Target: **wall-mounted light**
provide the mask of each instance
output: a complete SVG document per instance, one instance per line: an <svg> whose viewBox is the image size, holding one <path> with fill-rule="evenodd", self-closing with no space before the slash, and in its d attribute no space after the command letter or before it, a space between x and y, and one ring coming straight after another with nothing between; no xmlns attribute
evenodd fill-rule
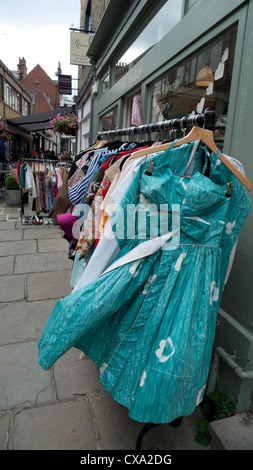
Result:
<svg viewBox="0 0 253 470"><path fill-rule="evenodd" d="M92 93L95 95L99 94L98 93L98 82L95 82L93 86L92 87Z"/></svg>
<svg viewBox="0 0 253 470"><path fill-rule="evenodd" d="M198 86L203 87L208 87L210 83L210 82L214 82L214 76L210 67L211 66L205 65L200 70L197 76L195 84Z"/></svg>

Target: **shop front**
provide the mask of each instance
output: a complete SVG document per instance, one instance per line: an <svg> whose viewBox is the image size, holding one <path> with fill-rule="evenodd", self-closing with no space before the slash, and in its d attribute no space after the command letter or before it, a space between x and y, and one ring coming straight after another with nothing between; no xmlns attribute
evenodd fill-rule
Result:
<svg viewBox="0 0 253 470"><path fill-rule="evenodd" d="M146 0L127 2L120 0L111 0L87 52L93 67L97 94L93 98L93 142L99 132L149 124L202 113L207 109L215 111L214 141L222 152L240 161L249 180L253 181L253 173L251 116L253 105L252 75L253 71L252 49L253 11L253 0L231 0L227 2L202 0L158 1ZM252 409L253 372L253 320L252 303L253 253L252 240L253 218L251 211L240 234L232 269L224 289L216 327L214 354L222 348L242 370L241 374L235 373L232 367L218 355L218 364L215 382L234 402L238 412ZM178 134L172 130L169 135L159 135L158 138L175 138ZM155 133L148 138L157 139ZM214 380L213 374L209 384Z"/></svg>

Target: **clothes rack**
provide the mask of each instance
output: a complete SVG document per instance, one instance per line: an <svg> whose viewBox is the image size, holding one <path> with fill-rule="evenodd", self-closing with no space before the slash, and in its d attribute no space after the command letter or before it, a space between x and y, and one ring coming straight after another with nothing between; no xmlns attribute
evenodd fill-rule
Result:
<svg viewBox="0 0 253 470"><path fill-rule="evenodd" d="M99 369L103 386L109 394L112 390L114 399L131 410L131 418L143 424L136 441L136 450L140 450L143 438L149 430L164 422L175 428L199 405L207 402L209 416L212 403L205 392L215 327L215 320L223 287L231 268L231 254L236 239L251 206L243 184L238 184L236 190L231 190L237 176L221 158L221 151L215 149L213 135L216 119L214 111L207 110L203 113L153 124L99 133L98 139L108 137L107 141L97 140L92 149L102 149L101 143L116 148L103 169L100 153L90 154L91 147L84 158L85 174L74 180L70 189L75 188L77 204L87 199L89 205L81 233L74 237L73 226L73 215L79 217L78 211L71 213L68 228L70 234L77 242L75 279L70 280L75 294L57 303L39 340L39 363L46 371L69 348L74 345L94 361ZM140 200L144 200L144 208L148 209L148 202L173 204L174 195L182 207L182 243L173 256L163 257L162 248L152 236L151 230L146 237L146 229L154 212L146 209L147 218L133 231L133 242L128 242L129 236L118 234L111 243L103 236L97 245L100 235L106 233L107 214L113 217L108 233L118 226L125 228L123 215L127 214L127 205L133 203L136 210ZM178 129L187 137L164 141L159 145L163 133L173 134ZM95 210L99 209L101 229L92 231ZM129 163L122 178L130 176L124 187L119 188L125 163ZM113 208L109 210L109 200L116 188L121 193L115 196ZM137 135L141 136L144 132L151 134L146 141L137 142ZM60 321L61 316L65 319L66 308L70 312L68 325ZM231 226L234 219L237 224L237 233L232 233ZM121 135L130 136L125 143L116 138ZM89 261L84 267L78 263L83 259ZM240 162L233 158L236 165L244 171ZM94 302L94 288L98 295L98 302ZM164 157L164 150L168 151L169 163ZM156 158L154 178L150 178ZM139 242L140 234L149 240ZM198 287L193 290L191 278ZM87 193L90 183L95 187ZM196 344L196 330L200 339ZM225 165L217 164L219 158ZM154 309L154 317L148 313ZM172 238L173 231L166 234ZM157 252L155 259L149 257ZM157 135L153 143L153 133ZM227 156L229 163L233 157ZM95 329L90 336L91 327ZM99 318L99 327L95 324Z"/></svg>
<svg viewBox="0 0 253 470"><path fill-rule="evenodd" d="M177 118L151 124L146 124L136 127L132 127L107 131L100 132L97 136L98 140L114 138L120 136L130 136L153 133L170 131L181 130L194 127L192 126L204 127L209 130L213 130L215 125L215 111L208 109L207 108L204 112L199 114L186 116L182 118Z"/></svg>
<svg viewBox="0 0 253 470"><path fill-rule="evenodd" d="M39 158L33 159L35 158L23 157L19 157L18 162L26 163L31 164L33 163L53 165L56 167L64 166L66 168L70 168L73 162L72 160L68 161L61 161L49 159ZM24 214L24 194L27 194L23 192L21 187L21 198L20 215L21 219Z"/></svg>

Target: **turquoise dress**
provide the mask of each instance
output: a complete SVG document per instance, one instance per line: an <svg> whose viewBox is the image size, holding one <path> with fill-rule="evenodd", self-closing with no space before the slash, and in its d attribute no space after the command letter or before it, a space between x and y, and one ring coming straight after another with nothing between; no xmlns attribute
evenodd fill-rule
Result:
<svg viewBox="0 0 253 470"><path fill-rule="evenodd" d="M200 148L190 178L186 173L188 163L192 154L194 142L178 147L171 146L169 150L153 157L154 163L152 174L146 174L150 160L141 165L113 217L111 222L120 250L114 262L100 277L56 303L39 340L39 365L46 370L72 346L81 350L97 365L104 390L120 403L128 408L130 417L138 422L168 423L179 417L191 414L203 398L209 371L218 309L220 302L231 251L250 209L250 203L244 187L218 159L214 154ZM226 186L229 181L235 182L231 197L226 197ZM207 178L204 173L207 169L209 173ZM129 229L129 220L134 222Z"/></svg>

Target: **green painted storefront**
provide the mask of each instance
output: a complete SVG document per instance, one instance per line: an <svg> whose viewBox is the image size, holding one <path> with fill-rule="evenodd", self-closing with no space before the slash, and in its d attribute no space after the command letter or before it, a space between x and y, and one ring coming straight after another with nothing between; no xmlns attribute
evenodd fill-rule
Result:
<svg viewBox="0 0 253 470"><path fill-rule="evenodd" d="M132 96L141 95L141 115L143 124L176 117L182 117L194 109L200 110L209 107L215 107L217 123L215 134L217 145L221 147L223 152L239 160L243 165L247 178L253 182L253 0L174 0L175 7L180 8L180 17L171 22L170 15L166 15L162 24L168 17L168 31L131 66L121 60L127 50L139 36L141 32L162 8L166 7L166 1L141 0L139 1L111 0L96 32L88 52L93 67L95 82L93 136L93 142L99 131L130 126ZM236 412L252 410L253 372L253 214L252 210L240 234L232 270L224 290L217 324L214 351L214 363L209 381L209 390L217 380L219 386L236 404ZM205 59L211 66L214 77L212 87L196 86L197 75L200 67L205 66ZM228 354L227 361L220 355L224 352Z"/></svg>

